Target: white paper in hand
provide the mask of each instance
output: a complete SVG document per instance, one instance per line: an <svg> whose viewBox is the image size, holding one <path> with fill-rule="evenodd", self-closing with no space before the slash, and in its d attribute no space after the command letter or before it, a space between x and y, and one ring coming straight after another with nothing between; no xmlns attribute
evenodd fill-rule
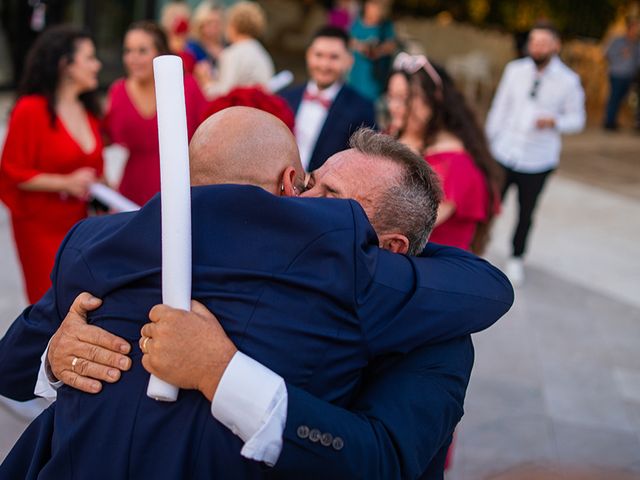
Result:
<svg viewBox="0 0 640 480"><path fill-rule="evenodd" d="M182 61L178 56L166 55L157 57L153 60L160 154L161 180L162 264L162 295L163 303L175 308L190 310L191 286L191 220L188 139ZM151 375L147 395L152 398L163 401L176 401L179 389Z"/></svg>

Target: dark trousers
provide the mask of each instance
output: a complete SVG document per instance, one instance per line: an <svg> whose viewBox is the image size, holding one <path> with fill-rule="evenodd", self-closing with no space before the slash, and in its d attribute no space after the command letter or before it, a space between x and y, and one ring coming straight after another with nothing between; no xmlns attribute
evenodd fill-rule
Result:
<svg viewBox="0 0 640 480"><path fill-rule="evenodd" d="M609 76L610 86L610 90L609 97L606 109L606 114L604 123L604 127L613 128L617 127L617 117L620 106L625 97L626 97L633 82L633 77L625 78L627 77L619 77Z"/></svg>
<svg viewBox="0 0 640 480"><path fill-rule="evenodd" d="M548 176L554 171L550 170L539 173L520 173L503 166L505 174L505 183L501 195L503 199L507 191L512 184L515 184L518 190L519 213L517 226L515 230L512 242L513 248L513 256L518 257L522 257L526 248L527 239L532 223L533 214L537 204L538 199L542 191Z"/></svg>

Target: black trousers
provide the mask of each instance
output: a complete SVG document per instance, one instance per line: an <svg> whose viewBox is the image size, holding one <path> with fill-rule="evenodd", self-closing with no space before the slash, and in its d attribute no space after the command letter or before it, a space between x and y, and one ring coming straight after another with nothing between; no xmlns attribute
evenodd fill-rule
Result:
<svg viewBox="0 0 640 480"><path fill-rule="evenodd" d="M522 257L526 249L527 240L530 229L532 225L532 220L538 199L542 191L548 177L554 169L539 173L525 173L517 172L506 167L502 166L505 173L505 183L501 195L503 199L507 191L512 184L515 184L518 189L519 215L517 224L512 241L513 249L513 256L518 257Z"/></svg>

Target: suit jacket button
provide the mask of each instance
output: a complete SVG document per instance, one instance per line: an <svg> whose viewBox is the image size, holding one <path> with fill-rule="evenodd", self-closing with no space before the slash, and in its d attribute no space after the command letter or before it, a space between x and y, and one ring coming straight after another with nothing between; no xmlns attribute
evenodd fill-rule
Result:
<svg viewBox="0 0 640 480"><path fill-rule="evenodd" d="M337 451L340 451L344 446L344 442L342 438L340 437L335 437L333 440L332 444L333 448Z"/></svg>
<svg viewBox="0 0 640 480"><path fill-rule="evenodd" d="M297 429L297 436L302 439L306 439L309 435L310 431L309 427L305 425L300 425Z"/></svg>
<svg viewBox="0 0 640 480"><path fill-rule="evenodd" d="M323 446L327 447L331 445L333 440L333 437L331 433L323 433L321 437L320 442Z"/></svg>
<svg viewBox="0 0 640 480"><path fill-rule="evenodd" d="M321 433L320 431L316 429L312 429L309 433L309 435L308 437L311 442L315 443L319 441L321 437Z"/></svg>

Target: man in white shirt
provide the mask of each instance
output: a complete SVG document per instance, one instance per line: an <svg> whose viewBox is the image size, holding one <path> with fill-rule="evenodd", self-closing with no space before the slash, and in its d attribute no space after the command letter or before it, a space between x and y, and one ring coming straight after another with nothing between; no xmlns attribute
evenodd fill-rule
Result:
<svg viewBox="0 0 640 480"><path fill-rule="evenodd" d="M351 134L361 127L374 127L375 121L374 104L350 87L344 84L344 79L353 62L353 58L349 50L349 35L338 27L323 27L314 35L306 53L306 63L310 79L306 84L288 89L280 93L295 113L295 134L303 166L307 172L317 169L332 155L347 148Z"/></svg>
<svg viewBox="0 0 640 480"><path fill-rule="evenodd" d="M513 251L505 272L516 287L524 281L524 273L522 261L537 201L548 177L558 165L561 147L561 134L579 133L584 127L586 119L583 90L578 75L567 67L558 57L561 42L558 33L549 23L537 24L530 32L528 42L528 57L512 61L506 67L487 117L486 132L493 155L504 168L506 178L502 194L514 183L518 189L519 217L513 240Z"/></svg>

